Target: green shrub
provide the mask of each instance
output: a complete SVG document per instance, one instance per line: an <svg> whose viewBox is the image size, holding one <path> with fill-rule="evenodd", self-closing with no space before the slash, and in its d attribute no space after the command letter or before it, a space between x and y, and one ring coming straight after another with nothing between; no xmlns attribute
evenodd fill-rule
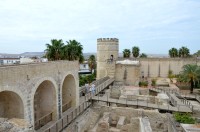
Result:
<svg viewBox="0 0 200 132"><path fill-rule="evenodd" d="M180 123L189 124L195 124L196 120L193 118L192 118L191 114L187 113L182 113L176 112L173 114L176 121Z"/></svg>
<svg viewBox="0 0 200 132"><path fill-rule="evenodd" d="M79 77L79 86L83 86L87 83L90 83L94 81L96 77L95 78L95 74L90 74L92 75L80 76Z"/></svg>
<svg viewBox="0 0 200 132"><path fill-rule="evenodd" d="M156 79L152 79L151 82L152 80L152 84L150 85L155 86L156 86Z"/></svg>
<svg viewBox="0 0 200 132"><path fill-rule="evenodd" d="M139 86L141 87L146 86L144 87L148 86L148 82L144 81L140 81L142 82L139 82Z"/></svg>

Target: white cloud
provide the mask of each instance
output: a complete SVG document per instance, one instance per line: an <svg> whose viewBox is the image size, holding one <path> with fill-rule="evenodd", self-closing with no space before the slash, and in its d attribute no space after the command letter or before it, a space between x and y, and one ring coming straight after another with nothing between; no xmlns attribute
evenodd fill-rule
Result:
<svg viewBox="0 0 200 132"><path fill-rule="evenodd" d="M164 0L160 1L156 0L128 0L124 1L118 0L75 0L71 1L67 0L13 0L0 0L0 19L1 17L0 26L0 45L12 43L16 41L22 45L24 44L35 45L34 49L38 51L43 50L39 45L44 44L44 41L48 41L53 38L62 38L65 40L72 39L76 39L82 42L86 52L93 51L96 47L96 39L99 37L118 37L123 40L123 46L128 46L128 41L140 42L143 40L148 40L157 39L158 43L164 38L172 40L176 38L182 39L186 39L185 36L189 34L196 37L200 32L196 27L199 27L200 15L200 2L193 0ZM9 53L13 50L4 45L4 50L8 50ZM188 42L192 38L188 35ZM23 49L24 51L29 49ZM124 40L129 39L131 40Z"/></svg>

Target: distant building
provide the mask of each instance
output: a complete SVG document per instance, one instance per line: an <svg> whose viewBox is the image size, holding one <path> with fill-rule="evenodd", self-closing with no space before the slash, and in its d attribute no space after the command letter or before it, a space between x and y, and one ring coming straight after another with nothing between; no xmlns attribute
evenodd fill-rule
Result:
<svg viewBox="0 0 200 132"><path fill-rule="evenodd" d="M20 58L20 64L31 63L35 62L34 61L34 59L30 58Z"/></svg>
<svg viewBox="0 0 200 132"><path fill-rule="evenodd" d="M48 59L46 58L20 58L20 64L33 63L47 62L48 62Z"/></svg>
<svg viewBox="0 0 200 132"><path fill-rule="evenodd" d="M79 74L91 74L92 73L89 67L89 65L87 61L84 61L81 65L80 63L79 70Z"/></svg>
<svg viewBox="0 0 200 132"><path fill-rule="evenodd" d="M6 65L19 64L20 62L20 58L0 58L0 65Z"/></svg>

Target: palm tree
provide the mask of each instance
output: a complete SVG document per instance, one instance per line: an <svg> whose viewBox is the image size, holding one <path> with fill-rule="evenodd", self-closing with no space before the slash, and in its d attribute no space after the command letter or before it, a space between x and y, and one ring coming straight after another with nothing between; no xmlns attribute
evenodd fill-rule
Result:
<svg viewBox="0 0 200 132"><path fill-rule="evenodd" d="M198 50L195 54L194 52L194 57L196 57L200 56L200 50Z"/></svg>
<svg viewBox="0 0 200 132"><path fill-rule="evenodd" d="M96 64L96 60L94 55L90 55L88 61L88 62L91 72L94 68L95 70Z"/></svg>
<svg viewBox="0 0 200 132"><path fill-rule="evenodd" d="M64 44L62 40L63 39L58 40L56 39L52 39L51 42L51 44L46 44L47 48L45 51L46 53L46 57L50 60L61 60L63 58L64 48Z"/></svg>
<svg viewBox="0 0 200 132"><path fill-rule="evenodd" d="M175 48L171 48L169 51L169 56L172 58L178 57L178 50Z"/></svg>
<svg viewBox="0 0 200 132"><path fill-rule="evenodd" d="M69 40L68 42L67 40L67 45L65 45L64 50L64 58L71 61L75 60L79 60L79 62L83 61L84 59L83 54L82 52L83 48L81 44L75 40Z"/></svg>
<svg viewBox="0 0 200 132"><path fill-rule="evenodd" d="M179 57L189 57L190 56L190 52L188 48L183 46L183 48L182 46L179 50Z"/></svg>
<svg viewBox="0 0 200 132"><path fill-rule="evenodd" d="M144 53L143 52L140 56L140 58L147 58L147 55Z"/></svg>
<svg viewBox="0 0 200 132"><path fill-rule="evenodd" d="M131 53L129 49L124 49L123 52L123 57L125 58L129 58L130 57L130 53Z"/></svg>
<svg viewBox="0 0 200 132"><path fill-rule="evenodd" d="M190 82L191 85L190 92L193 93L194 83L196 80L199 80L200 72L200 67L196 65L192 64L188 64L183 66L183 72L182 70L181 75L183 79L184 80L188 80L186 81Z"/></svg>
<svg viewBox="0 0 200 132"><path fill-rule="evenodd" d="M140 52L140 51L139 47L136 46L132 48L132 51L133 57L137 58L139 56Z"/></svg>

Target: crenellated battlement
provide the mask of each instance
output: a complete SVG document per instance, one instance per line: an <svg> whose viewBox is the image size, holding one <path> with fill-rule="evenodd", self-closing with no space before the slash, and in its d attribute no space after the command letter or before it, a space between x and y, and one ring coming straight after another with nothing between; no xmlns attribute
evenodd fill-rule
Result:
<svg viewBox="0 0 200 132"><path fill-rule="evenodd" d="M117 42L120 41L116 38L99 38L98 37L97 42Z"/></svg>

